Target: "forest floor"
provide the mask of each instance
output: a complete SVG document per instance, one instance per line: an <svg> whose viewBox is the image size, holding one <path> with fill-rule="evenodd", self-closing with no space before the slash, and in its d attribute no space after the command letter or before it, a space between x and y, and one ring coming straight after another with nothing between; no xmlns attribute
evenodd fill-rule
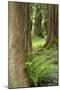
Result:
<svg viewBox="0 0 60 90"><path fill-rule="evenodd" d="M40 38L35 36L35 37L32 38L32 45L33 51L35 48L35 50L43 47L45 43L45 39L44 38Z"/></svg>
<svg viewBox="0 0 60 90"><path fill-rule="evenodd" d="M29 59L27 63L26 61L26 66L29 76L30 80L35 84L30 86L53 86L54 84L54 86L57 85L58 85L58 55L57 57L58 52L57 48L53 47L55 48L52 47L48 49L47 48L43 48L43 47L45 43L45 39L43 38L34 37L32 40L32 43L33 51L31 55L29 55L29 58L27 59Z"/></svg>

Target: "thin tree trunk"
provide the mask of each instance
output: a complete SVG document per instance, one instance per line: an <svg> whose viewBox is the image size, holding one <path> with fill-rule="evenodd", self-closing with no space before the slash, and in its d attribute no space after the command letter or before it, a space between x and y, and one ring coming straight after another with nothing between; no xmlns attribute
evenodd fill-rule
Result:
<svg viewBox="0 0 60 90"><path fill-rule="evenodd" d="M30 6L31 5L27 4L26 3L25 12L24 25L24 31L25 43L25 49L26 53L33 51L32 50L32 44L31 35L31 31L30 18Z"/></svg>
<svg viewBox="0 0 60 90"><path fill-rule="evenodd" d="M56 5L55 8L55 35L58 40L58 5Z"/></svg>
<svg viewBox="0 0 60 90"><path fill-rule="evenodd" d="M35 27L34 25L35 32L34 32L36 36L40 37L41 35L42 37L41 28L42 16L42 12L40 12L40 8L41 10L42 8L41 4L39 8L37 4L36 8L36 12L35 19Z"/></svg>

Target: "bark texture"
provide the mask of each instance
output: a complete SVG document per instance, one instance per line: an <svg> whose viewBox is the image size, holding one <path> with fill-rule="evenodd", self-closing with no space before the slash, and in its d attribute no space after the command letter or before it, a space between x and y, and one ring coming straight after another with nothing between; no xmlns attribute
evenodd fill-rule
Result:
<svg viewBox="0 0 60 90"><path fill-rule="evenodd" d="M9 88L25 87L29 87L30 83L29 85L29 81L25 68L25 60L26 62L25 53L24 47L25 43L24 30L24 16L25 4L17 2L10 2L8 3L9 5L9 27L8 25L9 33Z"/></svg>
<svg viewBox="0 0 60 90"><path fill-rule="evenodd" d="M49 47L52 43L56 43L54 44L58 45L57 41L58 39L58 5L48 5L48 22L47 23L48 33L46 41L45 48L46 46Z"/></svg>
<svg viewBox="0 0 60 90"><path fill-rule="evenodd" d="M31 35L31 31L30 18L30 4L25 4L25 10L24 17L25 15L24 20L24 31L25 43L25 49L26 53L33 51L32 50L32 44Z"/></svg>

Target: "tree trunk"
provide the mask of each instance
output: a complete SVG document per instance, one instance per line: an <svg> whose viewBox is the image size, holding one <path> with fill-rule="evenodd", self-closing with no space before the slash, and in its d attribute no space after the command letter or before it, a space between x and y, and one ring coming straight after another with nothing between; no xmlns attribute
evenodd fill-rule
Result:
<svg viewBox="0 0 60 90"><path fill-rule="evenodd" d="M11 2L7 3L9 4L9 27L8 25L9 31L9 76L8 74L9 78L9 88L25 87L29 87L30 83L29 85L29 80L27 74L27 72L25 70L25 62L26 60L25 55L24 44L25 46L24 42L25 38L24 37L24 16L25 4L17 2Z"/></svg>
<svg viewBox="0 0 60 90"><path fill-rule="evenodd" d="M36 11L35 20L35 26L34 27L35 31L35 35L39 37L41 36L42 38L41 28L42 16L42 12L39 11L43 8L42 7L41 5L37 5L36 7Z"/></svg>
<svg viewBox="0 0 60 90"><path fill-rule="evenodd" d="M31 31L30 18L30 5L29 4L25 4L26 8L25 6L25 12L24 16L25 14L24 21L24 31L25 43L25 49L26 53L33 51L32 50L32 44L31 35Z"/></svg>
<svg viewBox="0 0 60 90"><path fill-rule="evenodd" d="M48 47L53 43L57 44L55 43L57 43L58 31L58 11L57 12L56 9L59 10L56 8L59 6L55 5L48 5L48 20L47 25L48 29L48 33L46 41L45 48L47 46Z"/></svg>
<svg viewBox="0 0 60 90"><path fill-rule="evenodd" d="M56 5L55 8L55 35L58 40L58 5Z"/></svg>

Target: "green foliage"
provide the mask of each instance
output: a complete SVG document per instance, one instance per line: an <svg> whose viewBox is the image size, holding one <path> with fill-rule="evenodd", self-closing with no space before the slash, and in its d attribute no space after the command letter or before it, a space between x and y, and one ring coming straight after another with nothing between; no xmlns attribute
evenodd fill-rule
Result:
<svg viewBox="0 0 60 90"><path fill-rule="evenodd" d="M48 9L47 8L47 4L31 4L31 14L32 28L32 32L33 30L35 34L35 32L38 28L39 33L38 36L41 37L45 37L45 36L47 33L47 18L48 12L47 14ZM35 27L36 25L37 23L37 28ZM36 20L37 20L37 21L36 22ZM40 25L40 26L39 27L39 25Z"/></svg>
<svg viewBox="0 0 60 90"><path fill-rule="evenodd" d="M32 39L32 45L33 49L35 49L43 47L45 43L45 39L43 38L39 38L41 37L34 36Z"/></svg>
<svg viewBox="0 0 60 90"><path fill-rule="evenodd" d="M48 18L46 17L48 17L48 13L47 13L48 11L47 4L33 4L31 5L32 7L31 15L32 27L32 33L31 31L32 35L32 45L33 51L32 53L28 53L28 62L25 63L27 71L29 75L30 80L33 82L32 84L34 83L35 86L42 86L46 85L44 86L48 85L46 86L53 85L57 85L58 83L58 77L57 79L58 75L57 77L58 73L58 68L57 64L58 66L57 55L57 49L55 43L53 44L55 45L51 44L52 45L48 47L50 48L43 48L43 47L46 42L46 37L44 36L47 36L47 22ZM38 33L36 32L34 31L38 31ZM57 41L56 39L55 41Z"/></svg>
<svg viewBox="0 0 60 90"><path fill-rule="evenodd" d="M48 85L50 84L53 85L57 85L57 74L58 68L56 64L57 64L57 51L58 50L54 49L50 48L52 49L45 49L41 51L37 52L38 53L40 54L36 54L32 55L35 57L31 58L31 60L27 62L26 61L26 66L29 76L29 77L32 81L32 83L33 81L35 86L36 86L40 85L38 86L43 86L43 84ZM43 83L42 82L43 80Z"/></svg>

